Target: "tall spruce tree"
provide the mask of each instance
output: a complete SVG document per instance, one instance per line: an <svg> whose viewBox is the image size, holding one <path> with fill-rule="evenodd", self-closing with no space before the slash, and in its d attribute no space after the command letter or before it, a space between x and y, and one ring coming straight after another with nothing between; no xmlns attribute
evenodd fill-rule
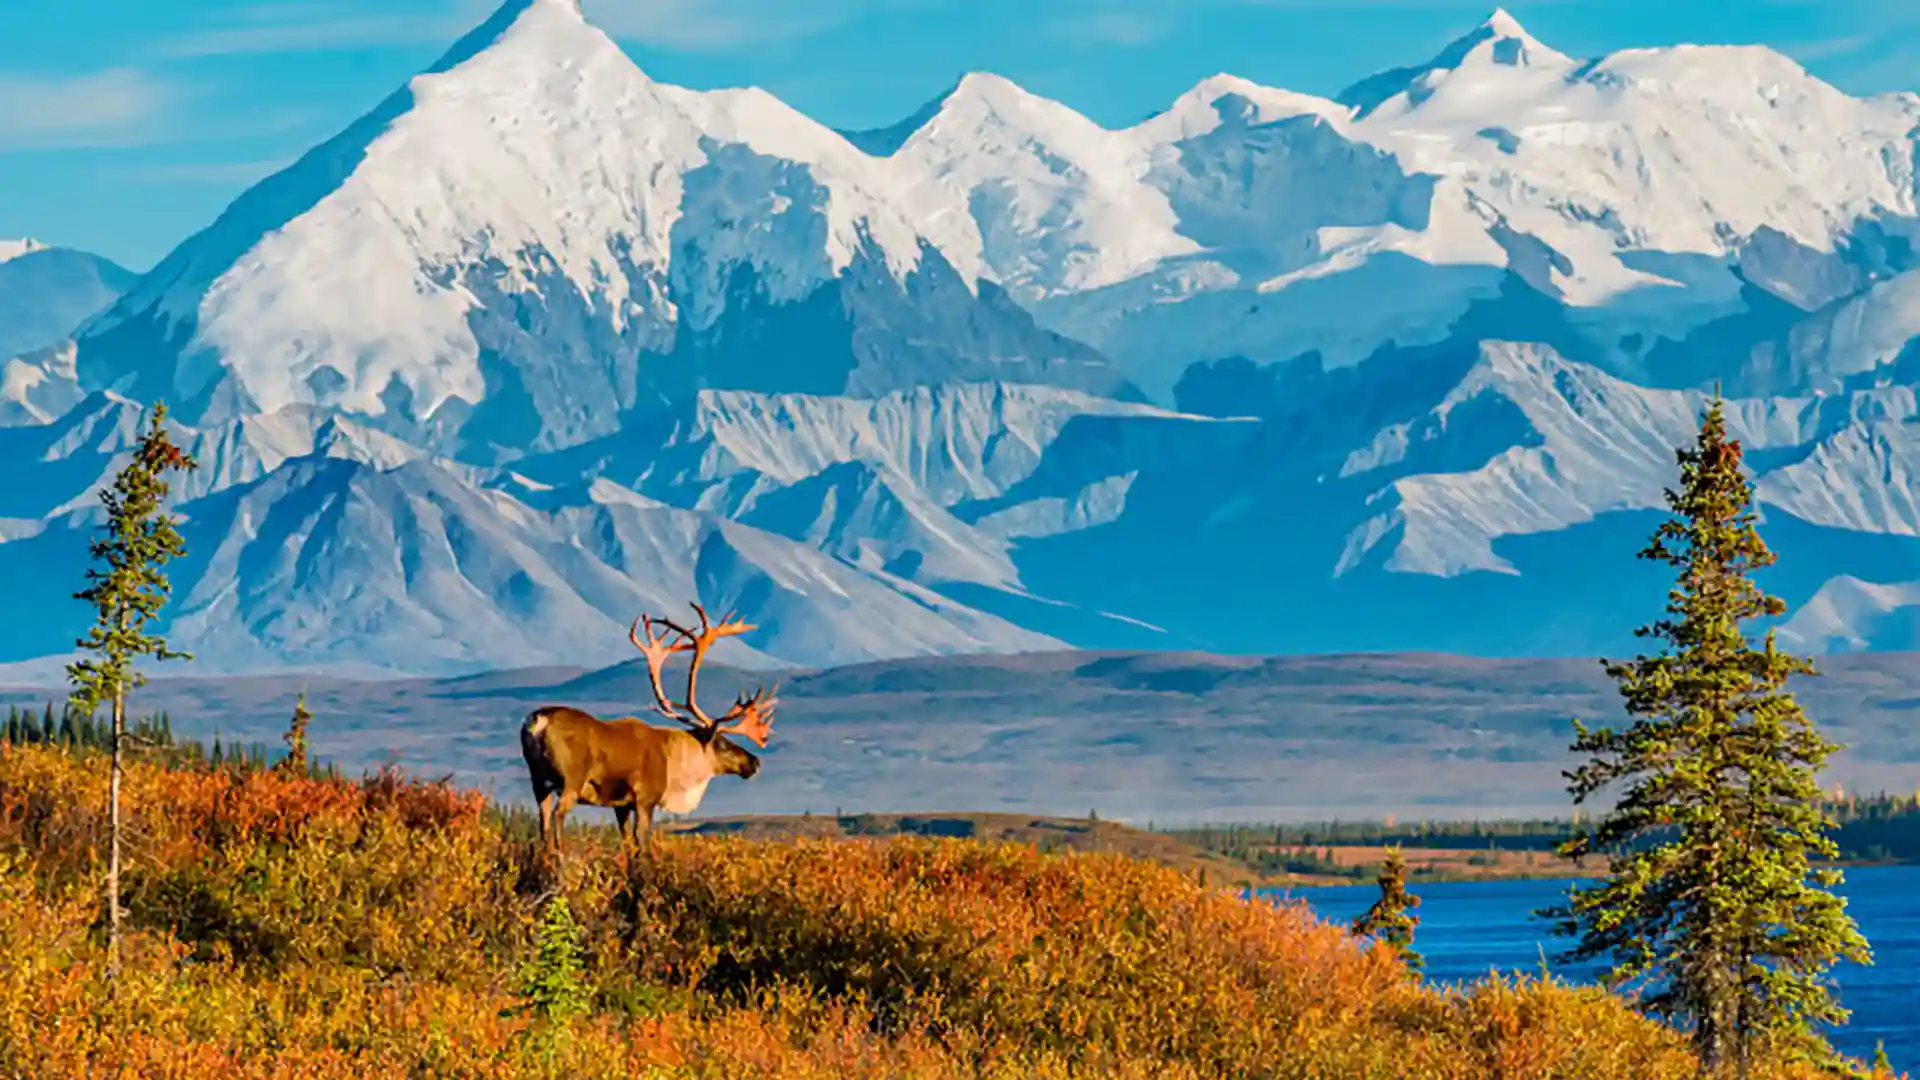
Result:
<svg viewBox="0 0 1920 1080"><path fill-rule="evenodd" d="M1387 848L1386 857L1376 879L1381 895L1368 910L1354 920L1351 929L1355 935L1371 937L1397 952L1410 969L1417 971L1424 967L1424 958L1413 948L1413 935L1420 918L1411 912L1420 905L1420 898L1406 891L1406 868L1402 851L1397 845Z"/></svg>
<svg viewBox="0 0 1920 1080"><path fill-rule="evenodd" d="M1833 1063L1836 1056L1814 1025L1846 1020L1823 975L1841 959L1870 963L1869 947L1833 890L1842 880L1838 870L1814 868L1813 859L1838 856L1815 777L1836 746L1823 738L1785 687L1791 676L1815 674L1810 661L1777 651L1772 630L1755 646L1741 624L1785 613L1785 603L1761 590L1748 575L1775 562L1756 528L1740 445L1728 437L1718 394L1703 415L1695 445L1677 451L1681 484L1665 494L1674 517L1660 525L1640 557L1669 564L1678 572L1663 618L1636 632L1665 644L1662 653L1604 665L1619 686L1631 724L1619 731L1576 724L1575 752L1589 760L1566 775L1576 805L1610 787L1619 792L1613 807L1559 849L1564 856L1606 855L1609 871L1598 883L1573 889L1566 904L1544 910L1558 933L1579 938L1564 960L1609 959L1611 983L1640 989L1642 1008L1687 1027L1706 1073L1743 1075L1761 1052Z"/></svg>
<svg viewBox="0 0 1920 1080"><path fill-rule="evenodd" d="M120 880L122 838L121 797L126 694L146 681L132 664L141 655L160 660L191 657L170 649L162 637L145 632L147 624L158 617L171 591L163 567L184 552L184 543L164 505L170 489L166 473L195 469L195 461L172 442L165 428L166 406L157 403L129 462L100 496L107 520L102 534L89 548L96 565L88 570L89 587L75 596L93 606L97 620L77 645L93 656L68 666L72 710L87 714L104 702L111 705L109 809L110 835L107 892L109 923L109 978L117 985L120 968L121 923Z"/></svg>

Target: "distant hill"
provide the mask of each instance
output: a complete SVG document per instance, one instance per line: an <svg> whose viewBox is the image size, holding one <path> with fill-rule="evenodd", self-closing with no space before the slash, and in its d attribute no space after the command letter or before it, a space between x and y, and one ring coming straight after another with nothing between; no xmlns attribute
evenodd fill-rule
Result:
<svg viewBox="0 0 1920 1080"><path fill-rule="evenodd" d="M1565 813L1562 777L1573 716L1602 722L1619 716L1613 687L1593 660L1509 660L1414 654L1247 658L1190 654L1057 651L1006 657L946 657L872 663L787 675L767 768L751 782L724 781L703 804L705 814L1003 812L1169 824L1207 820L1303 820L1395 814L1403 819ZM493 789L510 802L527 799L516 731L526 712L540 703L570 703L608 715L638 715L648 700L644 666L636 661L599 669L548 667L447 679L376 680L293 676L156 679L134 702L136 712L168 710L180 734L277 744L297 692L306 689L316 751L356 770L394 755L410 767ZM1912 791L1920 781L1920 655L1877 653L1822 658L1822 677L1798 681L1794 689L1826 731L1846 744L1827 779L1853 790ZM711 667L702 678L702 697L721 701L763 675ZM47 691L0 689L0 706L45 700Z"/></svg>

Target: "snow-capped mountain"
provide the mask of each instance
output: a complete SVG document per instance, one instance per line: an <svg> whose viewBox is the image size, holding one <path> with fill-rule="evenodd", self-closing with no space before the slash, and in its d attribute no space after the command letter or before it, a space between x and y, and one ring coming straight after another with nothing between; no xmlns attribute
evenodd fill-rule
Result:
<svg viewBox="0 0 1920 1080"><path fill-rule="evenodd" d="M68 338L82 321L103 309L136 281L136 275L104 258L72 249L50 247L28 241L0 241L0 360L54 347ZM8 399L0 392L0 403Z"/></svg>
<svg viewBox="0 0 1920 1080"><path fill-rule="evenodd" d="M1712 385L1723 387L1781 563L1769 583L1795 606L1782 638L1810 650L1911 646L1920 596L1920 509L1911 491L1920 367L1920 96L1847 97L1768 49L1676 46L1577 60L1539 41L1501 11L1424 62L1375 75L1329 100L1214 75L1142 123L1112 130L991 74L969 74L896 126L835 132L757 90L692 91L652 81L567 0L512 0L407 87L236 203L58 345L0 368L0 570L31 574L55 611L79 562L92 489L111 472L148 401L166 398L203 467L179 492L195 556L178 574L181 642L230 667L344 659L426 670L617 656L631 614L694 594L762 623L737 662L820 664L883 656L1082 645L1269 651L1437 649L1510 655L1627 649L1664 594L1659 568L1633 562ZM0 630L0 662L57 651L72 634L45 618Z"/></svg>
<svg viewBox="0 0 1920 1080"><path fill-rule="evenodd" d="M607 481L543 490L536 505L487 482L487 471L438 458L324 410L298 406L200 429L175 426L175 436L201 465L175 493L191 557L172 569L174 643L196 650L203 670L253 670L289 664L411 671L509 666L525 661L602 664L630 658L625 629L638 612L675 613L692 596L750 612L760 628L749 644L726 643L729 664L828 666L903 655L1049 648L1061 643L976 611L880 568L850 565L812 547L711 514L674 508ZM59 649L70 622L85 619L68 594L84 567L87 531L100 520L89 490L110 479L141 430L143 407L104 391L92 395L53 424L0 429L0 576L12 584L8 603L69 615L0 630L0 656L34 656Z"/></svg>
<svg viewBox="0 0 1920 1080"><path fill-rule="evenodd" d="M1693 372L1665 370L1659 346L1745 310L1740 285L1750 279L1806 311L1906 262L1916 203L1915 138L1920 102L1913 94L1853 100L1768 49L1675 47L1576 61L1538 42L1502 11L1428 62L1371 77L1330 101L1213 76L1147 122L1114 132L992 76L972 76L886 139L855 137L926 190L961 188L986 243L980 259L1048 326L1098 346L1162 400L1188 365L1240 354L1271 363L1316 350L1332 365L1356 363L1390 341L1404 347L1441 341L1482 307L1509 325L1535 314L1504 291L1550 300L1560 345L1577 358L1660 383L1689 382ZM1890 246L1895 267L1847 257L1849 248Z"/></svg>
<svg viewBox="0 0 1920 1080"><path fill-rule="evenodd" d="M1110 393L1124 384L1094 349L1040 330L968 261L941 254L966 250L970 220L898 195L845 140L757 89L698 93L652 81L566 0L513 0L422 75L334 139L249 192L82 332L82 378L138 395L175 398L185 419L214 421L306 403L338 408L449 451L509 456L611 432L624 412L703 384L824 393L873 392L958 379L1052 381Z"/></svg>
<svg viewBox="0 0 1920 1080"><path fill-rule="evenodd" d="M81 400L75 365L76 348L70 340L53 347L0 362L0 427L49 423Z"/></svg>

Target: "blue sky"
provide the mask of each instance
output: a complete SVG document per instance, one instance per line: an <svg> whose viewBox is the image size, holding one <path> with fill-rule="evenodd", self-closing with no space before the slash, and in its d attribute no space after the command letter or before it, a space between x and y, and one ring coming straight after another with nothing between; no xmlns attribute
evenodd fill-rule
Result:
<svg viewBox="0 0 1920 1080"><path fill-rule="evenodd" d="M22 0L0 5L0 237L23 235L95 251L142 270L213 218L239 191L353 120L423 67L495 5L490 0ZM883 126L908 114L966 70L994 71L1110 125L1132 122L1158 108L1202 77L1220 71L1302 91L1329 95L1375 70L1425 59L1487 16L1491 3L1448 0L585 0L587 12L657 78L696 87L760 84L822 122L841 127ZM1568 54L1590 56L1625 47L1693 42L1767 44L1852 93L1920 89L1920 0L1516 0L1506 6L1538 38Z"/></svg>

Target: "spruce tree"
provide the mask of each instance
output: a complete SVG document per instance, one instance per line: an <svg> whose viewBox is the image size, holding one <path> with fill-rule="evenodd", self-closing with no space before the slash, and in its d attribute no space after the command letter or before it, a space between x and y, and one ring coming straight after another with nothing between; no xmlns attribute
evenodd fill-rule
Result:
<svg viewBox="0 0 1920 1080"><path fill-rule="evenodd" d="M534 928L534 953L520 968L521 991L532 1010L544 1018L561 1021L588 1012L591 1006L590 991L584 979L579 927L564 896L556 896L547 904Z"/></svg>
<svg viewBox="0 0 1920 1080"><path fill-rule="evenodd" d="M1424 958L1413 948L1413 935L1420 918L1411 911L1420 905L1420 898L1406 891L1406 867L1401 849L1396 845L1387 848L1386 857L1376 879L1381 894L1372 906L1352 923L1352 933L1372 938L1397 952L1411 970L1419 971L1424 967Z"/></svg>
<svg viewBox="0 0 1920 1080"><path fill-rule="evenodd" d="M1640 557L1669 564L1678 572L1663 617L1636 633L1664 643L1662 652L1604 666L1619 685L1631 723L1623 731L1576 724L1574 752L1588 760L1567 775L1576 805L1610 787L1619 794L1612 808L1558 849L1567 857L1605 854L1609 872L1595 884L1573 888L1566 904L1543 910L1557 933L1579 938L1565 960L1609 959L1609 982L1640 989L1642 1008L1688 1027L1705 1072L1745 1074L1758 1054L1769 1052L1833 1063L1834 1054L1814 1025L1846 1020L1823 974L1840 959L1870 963L1869 947L1833 890L1840 873L1812 862L1838 856L1815 777L1836 746L1823 738L1785 687L1791 675L1814 673L1810 661L1778 651L1771 629L1756 646L1741 624L1784 614L1786 604L1758 588L1749 575L1775 562L1757 530L1739 442L1728 438L1718 395L1703 415L1695 445L1677 450L1681 484L1665 494L1673 516L1660 525Z"/></svg>
<svg viewBox="0 0 1920 1080"><path fill-rule="evenodd" d="M305 776L309 774L308 746L306 734L312 715L304 704L304 690L296 700L294 712L284 739L288 746L288 755L283 761L284 771L292 775Z"/></svg>
<svg viewBox="0 0 1920 1080"><path fill-rule="evenodd" d="M109 921L109 978L118 985L122 912L119 901L122 833L121 798L126 694L146 681L132 666L136 656L161 660L187 657L170 649L163 638L146 632L147 624L158 617L171 591L163 567L185 550L175 522L163 509L170 489L167 472L196 468L193 459L173 444L165 428L165 405L158 404L151 413L149 427L133 449L132 458L100 496L106 519L104 534L91 543L90 552L97 565L88 569L89 587L75 596L93 606L97 620L76 645L93 656L68 666L71 710L89 714L103 702L111 705L109 809L110 834L107 894Z"/></svg>

